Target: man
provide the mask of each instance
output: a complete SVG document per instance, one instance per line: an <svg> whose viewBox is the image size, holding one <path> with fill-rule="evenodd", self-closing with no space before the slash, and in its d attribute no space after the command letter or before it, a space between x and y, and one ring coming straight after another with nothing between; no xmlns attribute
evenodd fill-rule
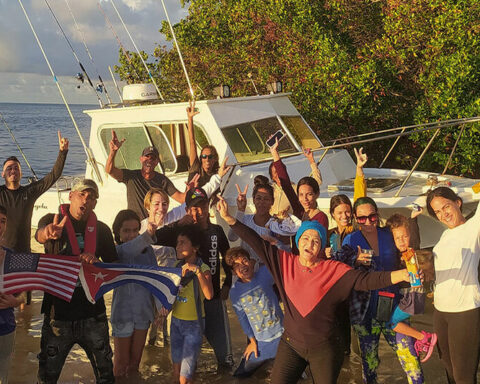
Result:
<svg viewBox="0 0 480 384"><path fill-rule="evenodd" d="M39 383L56 383L59 377L67 355L75 343L79 344L85 351L91 362L97 383L114 383L112 352L109 342L108 324L103 297L93 305L88 301L79 280L69 303L45 292L41 312L45 315L42 330L38 378ZM79 181L73 186L69 195L70 205L60 205L60 214L48 214L41 219L35 236L38 242L45 245L45 254L79 255L81 261L89 263L97 262L100 258L104 262L111 262L118 259L111 232L107 225L97 220L93 211L98 200L98 188L94 180L84 179Z"/></svg>
<svg viewBox="0 0 480 384"><path fill-rule="evenodd" d="M105 167L106 172L118 181L126 184L127 190L127 200L128 208L136 212L142 220L149 216L144 207L144 199L147 192L152 188L159 188L164 190L170 197L182 204L185 200L185 193L180 193L169 178L162 174L155 171L155 167L159 164L159 151L153 146L145 147L140 157L142 167L140 170L118 169L114 164L116 154L123 144L126 139L119 140L115 132L112 129L112 139L109 144L110 152Z"/></svg>
<svg viewBox="0 0 480 384"><path fill-rule="evenodd" d="M58 131L59 149L59 153L54 166L51 172L43 178L26 186L21 186L22 171L19 160L13 155L4 161L2 175L5 180L5 185L0 186L0 205L4 206L8 213L8 226L5 234L4 245L9 248L13 249L17 252L30 252L31 226L31 220L35 201L56 182L62 173L68 151L69 142L67 138L63 138Z"/></svg>
<svg viewBox="0 0 480 384"><path fill-rule="evenodd" d="M211 223L209 219L209 199L207 193L201 188L194 188L187 191L185 201L187 213L202 231L202 242L199 253L203 262L209 266L212 276L212 282L215 296L210 300L204 300L205 316L205 336L214 350L218 363L219 370L231 369L234 363L233 359L229 323L225 303L228 298L229 290L232 283L232 270L226 263L225 257L229 244L222 227ZM175 247L176 235L174 225L173 227L165 227L157 231L157 244ZM220 262L225 273L225 278L222 288L220 282ZM222 260L220 261L220 255L222 255Z"/></svg>

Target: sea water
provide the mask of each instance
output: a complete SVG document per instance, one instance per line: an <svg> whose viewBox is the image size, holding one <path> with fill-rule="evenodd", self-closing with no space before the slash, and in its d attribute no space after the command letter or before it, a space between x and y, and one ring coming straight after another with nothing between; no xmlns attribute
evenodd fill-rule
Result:
<svg viewBox="0 0 480 384"><path fill-rule="evenodd" d="M52 168L59 151L57 131L61 131L62 136L68 138L70 142L68 155L63 174L68 175L83 175L85 171L85 164L86 156L77 132L65 106L60 104L0 103L0 112L23 150L28 161L37 175L43 178ZM22 164L23 184L27 183L27 178L32 175L11 137L2 119L0 117L0 157L1 163L10 156L16 156ZM69 106L87 145L89 141L90 125L90 117L82 112L85 110L98 108L98 105L84 105L77 104Z"/></svg>

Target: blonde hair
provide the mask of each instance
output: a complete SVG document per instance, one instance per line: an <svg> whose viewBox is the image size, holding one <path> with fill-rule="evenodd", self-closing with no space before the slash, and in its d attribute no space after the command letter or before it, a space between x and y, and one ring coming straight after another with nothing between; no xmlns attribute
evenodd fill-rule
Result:
<svg viewBox="0 0 480 384"><path fill-rule="evenodd" d="M144 199L144 206L147 211L150 210L151 200L154 194L159 194L165 201L169 202L169 197L167 193L162 189L158 188L151 188L146 194L145 198Z"/></svg>

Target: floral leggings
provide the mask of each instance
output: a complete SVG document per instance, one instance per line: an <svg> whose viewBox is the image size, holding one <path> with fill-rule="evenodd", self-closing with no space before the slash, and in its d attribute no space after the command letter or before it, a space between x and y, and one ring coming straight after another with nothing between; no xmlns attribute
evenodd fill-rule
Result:
<svg viewBox="0 0 480 384"><path fill-rule="evenodd" d="M380 322L374 319L366 320L361 324L354 324L353 327L358 337L362 356L362 371L364 383L372 384L377 382L377 377L376 370L380 362L378 354L378 350L380 335L381 332L388 343L396 353L400 363L407 376L408 384L420 384L424 382L424 378L419 359L414 348L415 339L396 332L389 328L385 322Z"/></svg>

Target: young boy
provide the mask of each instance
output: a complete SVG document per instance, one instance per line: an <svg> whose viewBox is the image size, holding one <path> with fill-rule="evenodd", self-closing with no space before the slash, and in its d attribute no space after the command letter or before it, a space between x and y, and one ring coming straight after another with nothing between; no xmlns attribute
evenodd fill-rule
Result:
<svg viewBox="0 0 480 384"><path fill-rule="evenodd" d="M417 340L415 343L415 349L418 355L421 352L426 354L420 362L426 362L431 356L437 340L436 334L423 331L419 331L403 322L409 319L411 315L423 313L425 297L423 286L417 287L402 288L401 292L403 295L399 303L394 309L390 322L392 329L396 332L413 337ZM387 220L387 226L391 229L395 244L399 252L402 253L408 250L411 239L411 229L412 225L416 225L415 221L407 219L404 215L395 214ZM420 211L412 213L412 219L422 212Z"/></svg>
<svg viewBox="0 0 480 384"><path fill-rule="evenodd" d="M273 290L274 280L266 266L257 264L255 260L251 259L249 253L241 247L236 247L228 250L226 254L226 261L238 278L232 286L230 293L232 304L241 325L249 341L240 364L233 375L239 377L248 377L261 365L266 361L275 357L279 341L283 332L283 313L279 305L278 298Z"/></svg>

